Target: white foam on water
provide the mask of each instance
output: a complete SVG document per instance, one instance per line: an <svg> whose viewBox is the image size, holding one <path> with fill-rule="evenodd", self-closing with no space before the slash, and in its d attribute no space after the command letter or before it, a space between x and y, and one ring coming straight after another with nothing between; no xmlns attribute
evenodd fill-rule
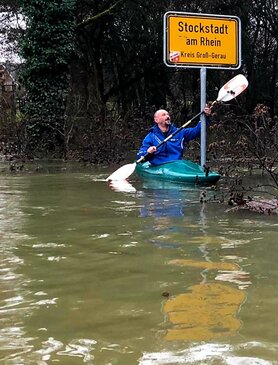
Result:
<svg viewBox="0 0 278 365"><path fill-rule="evenodd" d="M221 364L226 365L273 365L274 363L260 358L247 356L233 356L231 352L235 349L231 345L221 344L206 344L202 345L199 345L189 349L183 351L175 352L168 351L164 352L144 353L142 357L139 361L139 365L177 365L188 364L195 365L203 364L201 365L209 364L213 361L221 361Z"/></svg>

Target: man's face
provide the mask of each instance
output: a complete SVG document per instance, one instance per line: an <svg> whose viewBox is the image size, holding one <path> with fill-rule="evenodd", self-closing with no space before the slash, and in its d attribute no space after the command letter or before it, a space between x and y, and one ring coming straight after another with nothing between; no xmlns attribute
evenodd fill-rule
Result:
<svg viewBox="0 0 278 365"><path fill-rule="evenodd" d="M171 124L171 119L169 113L165 110L161 110L157 111L154 121L159 125L157 126L167 126Z"/></svg>

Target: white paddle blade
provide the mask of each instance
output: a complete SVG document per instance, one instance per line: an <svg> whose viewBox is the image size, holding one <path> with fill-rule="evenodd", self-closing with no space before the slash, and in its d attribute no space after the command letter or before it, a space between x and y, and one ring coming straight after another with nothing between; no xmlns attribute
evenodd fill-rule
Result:
<svg viewBox="0 0 278 365"><path fill-rule="evenodd" d="M128 164L121 167L109 176L106 180L107 181L118 181L127 179L135 170L136 166L136 163L131 163L133 164Z"/></svg>
<svg viewBox="0 0 278 365"><path fill-rule="evenodd" d="M226 83L219 91L217 99L217 101L221 101L225 102L230 100L236 97L245 90L248 86L248 81L244 75L240 74L239 74Z"/></svg>

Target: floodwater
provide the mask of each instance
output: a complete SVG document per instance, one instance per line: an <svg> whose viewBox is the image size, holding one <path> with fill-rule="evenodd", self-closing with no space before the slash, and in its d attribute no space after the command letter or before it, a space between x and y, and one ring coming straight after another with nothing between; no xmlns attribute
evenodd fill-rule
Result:
<svg viewBox="0 0 278 365"><path fill-rule="evenodd" d="M239 213L226 213L227 205L210 202L201 204L199 200L204 188L145 183L132 176L131 184L108 186L104 180L112 171L102 168L80 171L66 169L43 169L36 172L0 173L0 364L43 365L47 364L72 365L84 364L99 365L169 365L192 364L235 365L261 365L278 364L278 270L277 217L268 217L245 212ZM208 200L218 193L207 187L206 193Z"/></svg>

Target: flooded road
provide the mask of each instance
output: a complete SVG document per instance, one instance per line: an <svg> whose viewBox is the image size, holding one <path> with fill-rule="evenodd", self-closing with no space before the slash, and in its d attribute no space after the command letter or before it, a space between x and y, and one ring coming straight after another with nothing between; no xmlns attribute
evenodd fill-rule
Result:
<svg viewBox="0 0 278 365"><path fill-rule="evenodd" d="M1 174L0 186L0 364L45 364L76 365L84 363L98 365L161 365L168 364L259 365L278 364L278 272L277 217L268 217L247 213L226 213L227 205L215 203L200 204L201 187L175 187L162 184L145 183L134 178L131 186L108 186L104 179L110 172L100 168L92 171L43 171L39 173ZM207 197L216 193L208 188Z"/></svg>

